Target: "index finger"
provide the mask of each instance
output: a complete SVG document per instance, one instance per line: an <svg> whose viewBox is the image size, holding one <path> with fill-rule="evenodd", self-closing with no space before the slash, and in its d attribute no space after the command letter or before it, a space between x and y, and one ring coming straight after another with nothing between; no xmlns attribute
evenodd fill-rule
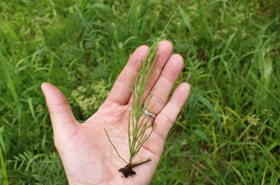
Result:
<svg viewBox="0 0 280 185"><path fill-rule="evenodd" d="M107 101L113 102L122 105L126 104L130 98L131 92L132 79L134 79L137 75L138 71L141 61L145 58L148 53L149 49L149 47L145 45L138 47L135 51L131 56L129 60L114 84L106 100Z"/></svg>

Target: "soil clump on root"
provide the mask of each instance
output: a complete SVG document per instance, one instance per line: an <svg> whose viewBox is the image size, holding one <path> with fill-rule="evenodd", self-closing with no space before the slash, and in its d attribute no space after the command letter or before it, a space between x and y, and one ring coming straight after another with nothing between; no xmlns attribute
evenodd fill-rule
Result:
<svg viewBox="0 0 280 185"><path fill-rule="evenodd" d="M127 164L125 167L119 169L119 173L120 172L125 176L123 177L128 178L130 176L134 177L132 176L136 175L136 172L134 171L133 170L134 167L138 166L147 162L151 161L151 159L150 158L146 158L138 162L134 163L130 164L132 163Z"/></svg>

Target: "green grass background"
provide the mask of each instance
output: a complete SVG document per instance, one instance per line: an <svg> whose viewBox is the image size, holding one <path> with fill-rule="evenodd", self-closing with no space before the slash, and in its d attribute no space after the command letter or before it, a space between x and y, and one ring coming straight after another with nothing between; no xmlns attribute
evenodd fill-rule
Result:
<svg viewBox="0 0 280 185"><path fill-rule="evenodd" d="M173 42L175 52L181 54L185 60L185 64L177 84L186 80L192 85L192 91L190 97L177 120L167 142L166 147L155 175L151 184L264 184L275 185L280 183L280 117L280 41L280 0L151 0L147 1L127 0L0 0L0 154L1 164L0 183L7 184L68 184L58 155L54 147L51 125L43 94L40 89L41 82L50 82L59 87L67 96L77 119L83 121L96 110L105 98L130 55L137 47L143 44L149 45L154 38L158 37L174 11L178 9L177 14L166 31L165 38Z"/></svg>

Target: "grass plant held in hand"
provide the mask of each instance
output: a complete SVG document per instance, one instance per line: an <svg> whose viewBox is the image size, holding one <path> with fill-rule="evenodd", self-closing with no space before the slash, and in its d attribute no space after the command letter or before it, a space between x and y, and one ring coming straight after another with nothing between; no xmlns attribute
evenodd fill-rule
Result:
<svg viewBox="0 0 280 185"><path fill-rule="evenodd" d="M151 105L150 104L154 91L156 87L153 89L146 99L144 98L144 94L153 76L154 76L155 62L159 56L156 52L158 49L160 40L167 27L172 20L176 14L176 12L174 12L162 32L160 36L153 42L147 55L140 64L140 68L137 75L135 79L132 79L132 106L129 112L128 121L128 142L130 155L128 163L119 153L110 138L105 128L104 129L107 136L114 149L119 157L126 163L125 167L119 169L119 172L123 173L124 177L134 176L137 173L131 169L135 167L150 161L152 160L150 158L146 158L136 162L132 162L144 144L149 138L152 133L154 128L156 125L155 123L149 124L153 117L149 116L147 113L143 113L143 109L150 113L155 104Z"/></svg>
<svg viewBox="0 0 280 185"><path fill-rule="evenodd" d="M153 67L155 62L159 55L155 55L158 48L160 38L157 38L152 45L147 55L142 62L139 70L136 79L132 79L132 106L128 118L128 140L130 156L128 162L119 154L116 148L110 138L105 128L104 129L109 140L117 154L126 164L126 166L118 170L123 173L124 177L132 176L136 174L132 169L133 168L140 165L145 163L151 161L151 158L147 158L137 162L133 163L133 160L140 150L143 145L148 139L152 133L156 124L148 125L152 118L143 113L143 109L150 111L154 105L150 106L150 101L153 94L153 90L149 95L145 101L144 94L150 81L152 77L154 72ZM148 107L152 107L149 110Z"/></svg>
<svg viewBox="0 0 280 185"><path fill-rule="evenodd" d="M167 27L172 20L176 14L176 12L174 12L163 30L161 34L158 38L154 40L146 57L142 61L137 75L135 79L132 79L132 106L129 112L128 121L128 141L130 156L128 162L120 155L110 138L105 128L104 129L107 137L117 154L126 164L126 166L119 169L119 172L123 173L124 177L134 176L137 173L131 169L135 167L150 161L151 161L150 157L136 162L132 162L144 144L149 138L152 133L154 128L156 125L155 123L149 124L153 117L149 116L147 113L143 113L144 109L150 113L152 109L155 105L150 105L153 94L156 87L153 89L146 99L144 98L144 94L153 76L154 76L155 62L159 56L156 52L158 49L160 40Z"/></svg>

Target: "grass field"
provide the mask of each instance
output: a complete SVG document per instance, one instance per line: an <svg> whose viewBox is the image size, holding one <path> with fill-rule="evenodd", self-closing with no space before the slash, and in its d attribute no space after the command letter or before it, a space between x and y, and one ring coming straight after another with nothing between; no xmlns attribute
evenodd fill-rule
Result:
<svg viewBox="0 0 280 185"><path fill-rule="evenodd" d="M0 151L1 169L0 178L3 184L66 184L67 182L60 159L54 147L52 131L49 115L40 86L42 82L50 82L57 86L66 94L76 117L80 121L86 120L102 103L130 55L137 47L143 44L149 45L154 38L158 37L174 11L178 9L177 14L169 26L165 34L165 39L172 41L175 53L181 54L186 61L178 82L188 81L192 87L191 95L170 133L163 156L151 184L247 184L264 184L275 185L280 183L280 41L280 0L171 0L129 1L91 0L0 0Z"/></svg>

